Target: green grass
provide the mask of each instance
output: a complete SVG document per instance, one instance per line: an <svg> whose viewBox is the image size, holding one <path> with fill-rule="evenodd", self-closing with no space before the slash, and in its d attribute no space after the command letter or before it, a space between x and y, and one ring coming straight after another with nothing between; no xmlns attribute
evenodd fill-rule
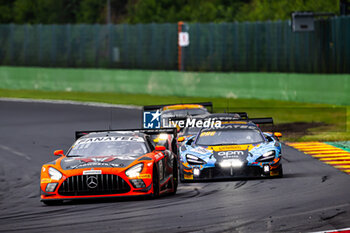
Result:
<svg viewBox="0 0 350 233"><path fill-rule="evenodd" d="M214 110L218 112L229 111L247 111L250 117L273 117L275 124L283 124L295 122L322 122L323 126L316 127L308 130L309 134L302 136L293 136L285 137L284 140L295 141L346 141L350 140L350 124L350 106L341 106L322 104L312 104L283 101L269 100L244 99L208 98L177 97L173 96L164 97L147 95L133 94L103 93L67 92L20 90L8 90L0 89L0 97L26 98L39 99L68 100L95 102L118 104L135 105L141 106L146 105L180 103L203 102L209 101L213 102Z"/></svg>

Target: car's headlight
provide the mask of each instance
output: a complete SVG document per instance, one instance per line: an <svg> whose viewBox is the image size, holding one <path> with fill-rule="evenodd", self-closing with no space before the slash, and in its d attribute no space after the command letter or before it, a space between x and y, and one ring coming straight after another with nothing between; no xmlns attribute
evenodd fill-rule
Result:
<svg viewBox="0 0 350 233"><path fill-rule="evenodd" d="M242 167L244 163L241 161L237 159L231 159L227 160L223 160L220 164L221 167L226 168L232 167L233 168L237 168Z"/></svg>
<svg viewBox="0 0 350 233"><path fill-rule="evenodd" d="M162 133L163 134L159 134L157 138L160 140L167 140L168 138L168 134Z"/></svg>
<svg viewBox="0 0 350 233"><path fill-rule="evenodd" d="M50 178L54 180L60 180L62 177L62 173L60 172L56 169L52 167L51 166L48 170Z"/></svg>
<svg viewBox="0 0 350 233"><path fill-rule="evenodd" d="M187 154L186 157L187 162L192 165L201 165L206 163L205 161L201 159L196 156L189 154Z"/></svg>
<svg viewBox="0 0 350 233"><path fill-rule="evenodd" d="M141 163L139 164L138 164L128 169L125 173L128 177L138 177L143 168L143 164Z"/></svg>
<svg viewBox="0 0 350 233"><path fill-rule="evenodd" d="M275 157L275 151L273 150L274 151L269 151L265 153L260 157L259 157L257 161L265 162L273 160Z"/></svg>

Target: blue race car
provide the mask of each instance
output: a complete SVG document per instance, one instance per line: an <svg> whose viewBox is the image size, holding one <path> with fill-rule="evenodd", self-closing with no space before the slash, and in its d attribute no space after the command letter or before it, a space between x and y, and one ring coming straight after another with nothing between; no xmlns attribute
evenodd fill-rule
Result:
<svg viewBox="0 0 350 233"><path fill-rule="evenodd" d="M255 123L272 123L272 118L257 118L253 119L234 121L222 121L221 127L201 128L197 134L193 136L179 138L178 141L183 141L179 149L180 155L180 179L182 182L187 181L198 181L202 180L234 178L251 177L283 177L283 171L281 161L281 144L278 139L281 135L280 133L263 133Z"/></svg>

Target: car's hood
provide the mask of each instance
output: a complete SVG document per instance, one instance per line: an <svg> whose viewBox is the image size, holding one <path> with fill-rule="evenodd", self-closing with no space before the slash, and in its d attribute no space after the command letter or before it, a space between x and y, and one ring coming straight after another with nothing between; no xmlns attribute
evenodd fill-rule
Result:
<svg viewBox="0 0 350 233"><path fill-rule="evenodd" d="M87 168L98 167L102 167L121 168L126 167L141 156L137 155L133 156L129 155L127 156L107 156L85 157L67 157L62 159L60 164L62 169L65 170L76 169Z"/></svg>
<svg viewBox="0 0 350 233"><path fill-rule="evenodd" d="M248 156L248 152L255 146L249 145L225 145L221 146L208 146L207 149L212 151L212 156L215 157L216 161L219 162L229 159L237 159L241 161L246 161Z"/></svg>
<svg viewBox="0 0 350 233"><path fill-rule="evenodd" d="M274 150L274 143L267 143L263 142L263 143L254 144L238 145L218 145L208 146L202 147L204 146L198 146L190 148L186 153L194 155L200 158L208 163L212 161L213 162L219 162L223 160L232 159L238 159L244 161L253 162L264 153L270 150Z"/></svg>

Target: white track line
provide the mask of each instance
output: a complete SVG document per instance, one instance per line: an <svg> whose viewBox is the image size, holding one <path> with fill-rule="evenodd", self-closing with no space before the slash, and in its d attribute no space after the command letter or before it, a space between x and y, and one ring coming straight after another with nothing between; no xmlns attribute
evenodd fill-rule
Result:
<svg viewBox="0 0 350 233"><path fill-rule="evenodd" d="M313 232L314 233L326 233L339 232L339 233L344 232L349 232L350 230L350 228L343 228L345 229L333 230L329 231L325 231Z"/></svg>
<svg viewBox="0 0 350 233"><path fill-rule="evenodd" d="M101 107L105 107L109 108L113 107L115 108L130 109L141 110L142 108L143 107L132 105L110 104L105 103L91 102L85 102L66 100L54 100L38 99L34 99L14 98L0 98L0 101L6 101L19 102L38 103L60 104L64 104L81 105L86 106Z"/></svg>
<svg viewBox="0 0 350 233"><path fill-rule="evenodd" d="M0 149L2 149L6 151L10 152L16 155L24 158L28 160L31 160L31 158L27 155L15 150L3 145L0 145Z"/></svg>

